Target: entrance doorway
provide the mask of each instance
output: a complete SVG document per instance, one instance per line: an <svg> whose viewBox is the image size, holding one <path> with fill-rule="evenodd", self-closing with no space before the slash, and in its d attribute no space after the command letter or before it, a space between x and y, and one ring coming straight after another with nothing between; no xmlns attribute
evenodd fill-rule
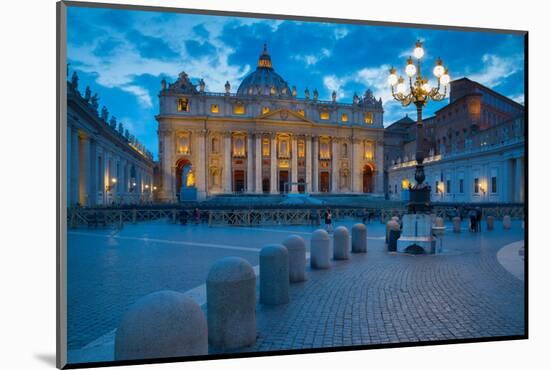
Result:
<svg viewBox="0 0 550 370"><path fill-rule="evenodd" d="M233 191L236 192L244 192L245 188L245 175L244 170L234 170L233 183Z"/></svg>
<svg viewBox="0 0 550 370"><path fill-rule="evenodd" d="M320 175L320 191L323 192L329 192L330 190L330 182L329 184L330 179L329 172L321 172Z"/></svg>
<svg viewBox="0 0 550 370"><path fill-rule="evenodd" d="M298 192L300 193L304 193L305 191L305 180L302 178L301 177L298 181L299 185L298 183Z"/></svg>
<svg viewBox="0 0 550 370"><path fill-rule="evenodd" d="M270 179L268 178L264 178L262 181L262 192L265 193L269 193L270 191Z"/></svg>
<svg viewBox="0 0 550 370"><path fill-rule="evenodd" d="M373 189L373 171L371 166L367 165L365 165L363 172L363 192L366 193L372 193Z"/></svg>
<svg viewBox="0 0 550 370"><path fill-rule="evenodd" d="M286 192L288 190L284 188L287 186L288 186L289 178L289 171L287 170L282 170L280 171L279 172L279 192L282 193Z"/></svg>

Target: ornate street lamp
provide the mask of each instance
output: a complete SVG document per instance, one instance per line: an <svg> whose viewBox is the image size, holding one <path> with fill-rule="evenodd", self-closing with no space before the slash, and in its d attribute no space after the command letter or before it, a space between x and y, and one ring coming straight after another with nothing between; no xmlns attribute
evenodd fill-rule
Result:
<svg viewBox="0 0 550 370"><path fill-rule="evenodd" d="M408 206L410 213L422 212L426 212L430 210L430 187L423 183L425 179L423 162L425 157L423 141L424 141L424 130L422 120L422 110L429 100L440 101L445 98L447 91L447 87L450 81L450 77L440 58L438 58L433 73L437 80L437 87L432 87L426 77L421 74L421 60L424 55L424 50L420 41L417 41L413 54L416 61L416 66L412 57L408 57L405 73L408 78L408 87L403 76L398 76L395 68L391 67L388 81L391 86L392 96L404 106L414 104L417 109L417 117L416 158L416 166L415 177L416 183L410 192L410 202Z"/></svg>

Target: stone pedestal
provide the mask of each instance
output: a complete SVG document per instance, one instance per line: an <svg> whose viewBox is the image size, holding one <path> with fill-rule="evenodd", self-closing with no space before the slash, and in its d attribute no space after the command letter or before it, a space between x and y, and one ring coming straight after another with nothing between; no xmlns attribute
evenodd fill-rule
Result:
<svg viewBox="0 0 550 370"><path fill-rule="evenodd" d="M289 302L289 261L287 249L283 245L276 244L263 247L260 252L260 303L268 305L275 305L284 304Z"/></svg>
<svg viewBox="0 0 550 370"><path fill-rule="evenodd" d="M506 231L507 230L511 229L512 224L511 221L511 216L507 215L506 214L503 218L503 227Z"/></svg>
<svg viewBox="0 0 550 370"><path fill-rule="evenodd" d="M357 223L352 228L352 253L367 253L367 230L365 224Z"/></svg>
<svg viewBox="0 0 550 370"><path fill-rule="evenodd" d="M286 247L288 251L289 261L289 279L291 283L306 281L305 273L306 261L306 248L304 239L302 237L295 235L290 235L284 240L282 244Z"/></svg>
<svg viewBox="0 0 550 370"><path fill-rule="evenodd" d="M316 269L326 269L330 268L330 239L328 233L322 229L317 229L312 235L310 248L311 258L311 268Z"/></svg>
<svg viewBox="0 0 550 370"><path fill-rule="evenodd" d="M189 298L180 293L171 291L161 291L147 295L136 302L124 315L115 335L115 360L131 360L203 355L208 355L208 339L207 322L199 305Z"/></svg>
<svg viewBox="0 0 550 370"><path fill-rule="evenodd" d="M462 232L461 231L461 221L460 217L457 216L452 219L453 225L453 232L458 233Z"/></svg>
<svg viewBox="0 0 550 370"><path fill-rule="evenodd" d="M336 260L344 260L349 259L350 242L350 238L348 229L343 226L339 226L334 230L333 258Z"/></svg>
<svg viewBox="0 0 550 370"><path fill-rule="evenodd" d="M256 276L252 267L246 260L238 257L226 257L216 262L210 270L206 282L207 299L208 339L211 345L222 350L228 350L253 345L256 341Z"/></svg>
<svg viewBox="0 0 550 370"><path fill-rule="evenodd" d="M432 220L430 214L407 214L403 216L403 227L401 236L397 242L397 248L398 252L423 253L435 253L435 239L432 235Z"/></svg>

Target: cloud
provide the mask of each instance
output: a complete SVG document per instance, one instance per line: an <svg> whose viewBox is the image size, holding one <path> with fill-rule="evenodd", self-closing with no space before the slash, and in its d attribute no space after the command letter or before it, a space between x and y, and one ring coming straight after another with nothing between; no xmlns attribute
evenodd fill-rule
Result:
<svg viewBox="0 0 550 370"><path fill-rule="evenodd" d="M151 97L149 94L148 90L142 87L134 85L127 85L123 86L120 86L121 90L128 92L136 96L138 100L142 105L143 107L147 108L151 108L153 105Z"/></svg>
<svg viewBox="0 0 550 370"><path fill-rule="evenodd" d="M336 28L334 31L334 36L336 40L337 40L341 39L345 37L349 34L349 30L347 28L343 27L341 28Z"/></svg>
<svg viewBox="0 0 550 370"><path fill-rule="evenodd" d="M323 59L328 58L332 55L332 53L329 49L325 48L321 48L320 52L316 54L312 54L304 55L299 54L291 56L291 60L292 59L306 63L305 64L307 68L308 67L315 65L320 61Z"/></svg>
<svg viewBox="0 0 550 370"><path fill-rule="evenodd" d="M492 54L484 54L482 57L483 68L479 72L467 75L470 79L480 83L490 88L496 87L503 83L505 79L522 70L523 70L523 57L520 55L515 55L508 57L503 57Z"/></svg>
<svg viewBox="0 0 550 370"><path fill-rule="evenodd" d="M508 98L509 98L520 104L524 105L525 96L524 93L521 93L517 94L509 95Z"/></svg>

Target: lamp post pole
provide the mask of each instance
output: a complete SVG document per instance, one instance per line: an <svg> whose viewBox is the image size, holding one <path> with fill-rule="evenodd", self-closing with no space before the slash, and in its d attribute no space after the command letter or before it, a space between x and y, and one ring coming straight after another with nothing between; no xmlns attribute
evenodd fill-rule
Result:
<svg viewBox="0 0 550 370"><path fill-rule="evenodd" d="M420 41L417 41L413 54L417 61L416 66L412 57L408 58L405 72L408 78L408 92L404 77L398 76L394 67L391 68L388 80L391 86L392 96L405 107L413 103L416 107L417 111L416 134L416 163L415 178L416 182L410 192L410 201L408 205L409 213L427 212L431 209L430 200L430 187L424 183L425 177L423 161L425 157L424 148L424 126L422 120L422 110L429 100L440 101L445 98L450 77L440 58L438 58L433 72L437 80L437 86L432 88L427 79L421 74L421 59L424 55L424 50Z"/></svg>

